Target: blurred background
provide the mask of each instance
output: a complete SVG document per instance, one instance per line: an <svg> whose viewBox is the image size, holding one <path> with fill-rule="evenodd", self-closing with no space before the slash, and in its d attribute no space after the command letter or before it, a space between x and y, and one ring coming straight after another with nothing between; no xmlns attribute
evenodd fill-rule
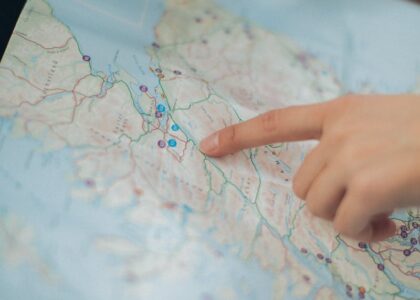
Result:
<svg viewBox="0 0 420 300"><path fill-rule="evenodd" d="M420 1L398 0L342 1L321 0L317 1L297 0L281 0L277 1L267 0L214 0L234 13L245 17L269 30L287 35L298 43L303 48L323 61L333 68L345 88L345 92L359 92L400 93L411 91L415 85L420 73L420 64L418 56L420 52L420 33L418 29L420 25L420 5L416 6ZM13 1L3 1L0 12L0 56L2 57L18 17L26 0L15 0ZM54 14L63 15L72 15L73 1L58 1L51 0L59 8ZM90 4L91 0L82 0L79 4L83 3ZM131 1L126 1L122 7L127 6ZM108 1L100 1L102 7ZM77 21L83 20L82 16L78 16ZM91 24L90 16L86 21ZM61 7L68 12L60 11ZM99 37L92 35L93 40ZM129 42L126 38L124 43Z"/></svg>

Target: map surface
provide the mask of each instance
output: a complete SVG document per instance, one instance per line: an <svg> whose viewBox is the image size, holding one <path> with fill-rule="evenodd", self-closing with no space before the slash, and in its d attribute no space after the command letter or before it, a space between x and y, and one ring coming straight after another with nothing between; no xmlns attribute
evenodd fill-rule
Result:
<svg viewBox="0 0 420 300"><path fill-rule="evenodd" d="M400 29L406 29L405 35L398 35L403 55L389 59L388 72L383 72L386 54L393 54L391 44L375 62L375 47L363 41L373 30L357 13L363 2L355 1L352 6L326 1L334 12L348 11L343 25L348 35L341 45L345 51L328 55L331 47L323 45L337 40L335 29L325 30L337 20L321 21L318 36L311 36L315 28L306 27L307 35L299 35L299 27L282 26L285 13L295 18L299 13L317 16L317 9L307 1L264 1L255 10L252 1L217 2L202 0L126 1L122 6L115 1L87 1L29 0L21 15L0 66L0 295L4 299L217 299L414 299L420 297L420 212L415 209L395 213L393 217L400 227L397 235L382 243L365 244L338 236L329 223L312 217L291 189L291 181L304 156L314 146L312 142L271 145L246 151L220 159L207 158L198 149L199 140L216 129L247 119L272 108L325 101L348 92L419 92L414 83L420 72L420 42L415 42L415 22L420 26L420 10L412 4L384 1L391 9L377 12L377 20L396 20L404 14ZM276 32L277 26L303 44L303 49L288 37ZM352 64L350 68L342 63L344 57ZM271 26L266 20L277 20L282 20ZM389 35L400 33L389 29Z"/></svg>

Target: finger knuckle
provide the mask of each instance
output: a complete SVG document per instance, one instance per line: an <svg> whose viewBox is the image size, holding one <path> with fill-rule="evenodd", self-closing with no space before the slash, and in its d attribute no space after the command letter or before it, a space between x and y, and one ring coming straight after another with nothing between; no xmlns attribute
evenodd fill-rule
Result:
<svg viewBox="0 0 420 300"><path fill-rule="evenodd" d="M273 110L265 113L261 116L261 119L262 127L265 132L272 132L276 130L278 126L278 112L277 110Z"/></svg>
<svg viewBox="0 0 420 300"><path fill-rule="evenodd" d="M356 103L358 96L353 94L349 94L340 97L330 102L330 109L331 113L327 116L325 123L326 127L330 129L336 128L338 126L342 123L343 116L353 108Z"/></svg>
<svg viewBox="0 0 420 300"><path fill-rule="evenodd" d="M324 144L331 148L335 149L339 149L341 147L347 143L345 142L349 140L349 134L342 125L338 123L339 124L335 124L333 128L328 130L321 139L320 141Z"/></svg>

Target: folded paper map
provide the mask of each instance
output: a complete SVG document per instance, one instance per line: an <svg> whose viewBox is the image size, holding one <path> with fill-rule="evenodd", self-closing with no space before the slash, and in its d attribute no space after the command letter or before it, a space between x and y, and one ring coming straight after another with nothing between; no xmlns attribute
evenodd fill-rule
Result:
<svg viewBox="0 0 420 300"><path fill-rule="evenodd" d="M306 36L298 43L283 33L255 20L250 10L260 2L244 1L172 0L165 1L29 0L21 15L0 65L0 299L257 299L420 299L420 215L417 209L395 213L393 217L398 226L398 234L384 242L368 244L347 239L337 234L330 223L311 216L304 203L293 194L291 184L294 174L314 142L278 144L248 150L220 159L208 158L198 150L199 141L212 131L255 116L270 109L329 100L351 91L407 92L413 90L416 76L408 71L397 80L400 69L389 75L379 69L382 64L399 65L394 61L366 60L359 50L369 47L356 38L346 43L344 49L360 49L325 58L334 47L311 47L311 38ZM354 74L338 63L346 55L385 79L359 76L360 67L354 66ZM266 1L269 10L286 11L295 5L314 7L314 1ZM394 5L396 12L409 10L419 26L420 12L414 4L385 1L378 6ZM321 34L313 38L319 45L326 43ZM355 6L364 7L363 1L355 1ZM302 8L302 13L311 16L310 10ZM308 33L317 31L306 25ZM415 63L401 66L410 69ZM325 16L320 22L329 22Z"/></svg>

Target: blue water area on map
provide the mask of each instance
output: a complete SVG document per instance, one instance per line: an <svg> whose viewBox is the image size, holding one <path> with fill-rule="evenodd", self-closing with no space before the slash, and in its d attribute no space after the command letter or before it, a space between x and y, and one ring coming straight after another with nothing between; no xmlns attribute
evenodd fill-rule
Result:
<svg viewBox="0 0 420 300"><path fill-rule="evenodd" d="M236 14L247 18L274 32L283 33L295 40L302 47L331 66L336 72L339 79L347 89L357 91L367 82L377 91L391 93L405 92L412 88L417 78L420 74L420 6L406 1L378 0L358 0L348 1L326 0L315 1L311 0L261 0L257 2L253 0L217 0L220 4Z"/></svg>
<svg viewBox="0 0 420 300"><path fill-rule="evenodd" d="M75 166L70 148L52 152L43 152L41 142L28 138L15 139L10 135L14 121L0 118L0 219L4 220L13 215L24 226L28 226L35 236L29 247L34 254L23 257L34 257L35 264L27 261L14 265L2 260L0 271L0 299L122 299L132 299L120 293L126 290L127 284L120 272L124 262L118 257L99 251L95 246L95 239L102 237L120 237L128 240L135 245L153 247L147 242L151 236L159 235L167 237L159 249L150 249L157 251L171 251L171 243L176 247L185 240L184 228L182 224L177 225L175 221L168 227L155 227L151 225L135 225L126 220L126 208L118 209L107 208L100 200L89 202L71 198L70 189L79 183L68 180L75 174ZM212 256L202 256L189 277L174 281L165 279L165 271L152 277L148 283L152 284L151 294L154 299L168 299L175 295L179 298L196 298L221 286L230 286L244 298L253 299L272 299L272 276L255 262L244 262L234 255L227 253L222 260L217 260ZM241 292L241 288L244 283L249 287L247 292ZM185 210L191 213L191 209L186 206Z"/></svg>
<svg viewBox="0 0 420 300"><path fill-rule="evenodd" d="M34 233L33 246L37 257L51 272L46 276L35 266L26 262L16 267L2 260L0 271L0 290L2 299L103 299L111 294L120 283L111 272L97 272L104 269L103 265L110 264L109 257L94 250L92 242L94 236L121 234L121 229L124 225L124 219L116 212L102 208L96 204L70 200L69 192L70 185L67 179L74 172L70 151L64 150L51 153L41 153L39 142L29 138L14 139L10 136L11 122L0 118L0 138L1 142L0 155L0 217L4 220L8 215L16 216L23 226L28 226Z"/></svg>
<svg viewBox="0 0 420 300"><path fill-rule="evenodd" d="M109 75L122 69L137 79L135 86L142 84L152 87L157 85L157 77L151 76L147 68L150 63L150 57L145 50L154 42L154 27L158 22L164 10L164 5L162 1L147 1L127 0L120 2L113 0L70 0L66 1L56 0L48 0L53 9L53 14L71 30L78 42L82 53L91 56L91 64L94 72L101 71ZM133 90L139 93L138 88Z"/></svg>

